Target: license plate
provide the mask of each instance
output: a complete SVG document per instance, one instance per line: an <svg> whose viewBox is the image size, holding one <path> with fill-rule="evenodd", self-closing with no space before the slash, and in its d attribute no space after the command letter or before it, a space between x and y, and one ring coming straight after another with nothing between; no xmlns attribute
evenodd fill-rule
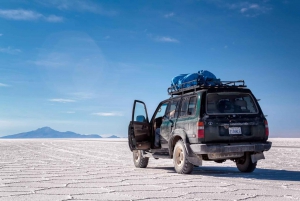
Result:
<svg viewBox="0 0 300 201"><path fill-rule="evenodd" d="M241 129L241 127L229 127L229 134L234 135L238 134L242 134Z"/></svg>

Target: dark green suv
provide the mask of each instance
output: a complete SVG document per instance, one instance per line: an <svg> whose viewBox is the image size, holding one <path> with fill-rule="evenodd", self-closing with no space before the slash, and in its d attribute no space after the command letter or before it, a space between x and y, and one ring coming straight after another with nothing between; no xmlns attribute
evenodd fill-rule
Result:
<svg viewBox="0 0 300 201"><path fill-rule="evenodd" d="M224 82L219 86L194 86L178 90L168 89L170 98L161 102L155 111L151 119L148 119L147 109L144 102L136 100L134 102L131 121L129 125L128 136L129 147L133 154L133 160L136 167L143 168L147 167L148 161L150 157L157 158L166 158L173 159L174 166L177 173L186 174L191 173L194 166L201 166L203 161L213 161L221 163L229 159L236 163L237 168L242 172L253 172L257 166L257 161L264 158L263 152L270 149L272 143L267 141L269 134L268 123L259 105L257 100L249 89L244 85L244 81L235 81L233 82ZM155 130L160 129L159 147L155 146Z"/></svg>

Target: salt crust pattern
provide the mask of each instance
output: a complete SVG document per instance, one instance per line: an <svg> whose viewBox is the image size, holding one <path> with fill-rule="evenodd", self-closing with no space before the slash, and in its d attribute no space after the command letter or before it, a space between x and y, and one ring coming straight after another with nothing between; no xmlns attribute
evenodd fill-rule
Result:
<svg viewBox="0 0 300 201"><path fill-rule="evenodd" d="M222 164L204 161L202 167L196 167L191 175L180 175L174 172L172 161L167 159L150 159L148 167L144 169L135 168L132 161L132 155L128 148L127 141L120 139L111 140L95 139L54 139L8 140L0 140L0 201L9 201L26 200L30 201L47 200L51 201L56 200L143 200L151 201L158 200L168 201L185 200L268 200L273 201L300 200L300 139L270 139L274 144L269 152L265 152L266 160L259 161L257 168L252 174L240 173L233 162L229 161Z"/></svg>

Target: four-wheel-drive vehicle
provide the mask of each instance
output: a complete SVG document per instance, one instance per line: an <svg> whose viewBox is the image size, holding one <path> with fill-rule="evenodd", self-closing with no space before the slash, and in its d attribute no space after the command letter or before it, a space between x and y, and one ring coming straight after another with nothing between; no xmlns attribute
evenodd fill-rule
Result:
<svg viewBox="0 0 300 201"><path fill-rule="evenodd" d="M148 115L145 103L138 100L134 101L132 116L128 131L128 141L130 150L133 152L133 160L136 167L141 168L147 167L149 157L157 158L169 158L173 159L174 166L177 173L188 174L192 172L194 166L201 166L203 161L213 161L221 163L229 159L236 163L237 168L242 172L253 172L257 166L257 161L264 158L263 152L270 150L272 142L268 142L269 130L267 121L259 105L257 100L250 90L245 85L243 80L224 82L219 86L193 86L176 90L171 87L168 90L170 98L161 102L155 111L151 119L148 119ZM155 135L155 130L160 127L160 147L154 147Z"/></svg>

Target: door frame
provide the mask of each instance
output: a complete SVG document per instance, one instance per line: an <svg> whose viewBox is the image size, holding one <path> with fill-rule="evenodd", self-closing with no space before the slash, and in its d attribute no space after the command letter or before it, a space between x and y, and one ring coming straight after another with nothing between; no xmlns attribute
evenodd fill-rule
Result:
<svg viewBox="0 0 300 201"><path fill-rule="evenodd" d="M151 148L150 124L148 118L148 114L147 110L146 105L143 101L138 100L134 100L134 104L133 105L131 122L130 123L128 133L128 140L129 146L131 150L147 150ZM137 121L134 119L135 115L135 112L137 103L143 104L146 116L145 118L144 116L144 121L142 122Z"/></svg>

